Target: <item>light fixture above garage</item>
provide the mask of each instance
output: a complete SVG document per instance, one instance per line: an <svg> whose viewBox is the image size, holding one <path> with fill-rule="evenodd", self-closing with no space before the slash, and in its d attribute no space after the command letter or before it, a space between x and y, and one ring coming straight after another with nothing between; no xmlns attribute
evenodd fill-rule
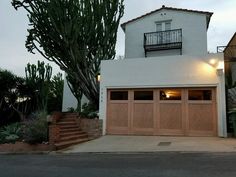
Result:
<svg viewBox="0 0 236 177"><path fill-rule="evenodd" d="M216 66L218 62L218 60L216 59L210 59L209 64L215 67L216 67Z"/></svg>
<svg viewBox="0 0 236 177"><path fill-rule="evenodd" d="M213 58L209 60L209 64L217 69L224 69L224 62L222 61L220 61L216 59Z"/></svg>

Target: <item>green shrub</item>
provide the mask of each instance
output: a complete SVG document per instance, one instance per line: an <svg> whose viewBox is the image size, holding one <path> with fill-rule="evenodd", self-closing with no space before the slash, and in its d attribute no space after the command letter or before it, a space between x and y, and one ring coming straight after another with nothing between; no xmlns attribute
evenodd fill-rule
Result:
<svg viewBox="0 0 236 177"><path fill-rule="evenodd" d="M0 134L0 143L14 143L19 140L21 139L22 135L22 127L20 123L14 123L3 127L2 129L1 127Z"/></svg>
<svg viewBox="0 0 236 177"><path fill-rule="evenodd" d="M24 137L25 142L32 144L35 144L44 142L48 141L48 129L47 116L46 112L40 112L35 114L36 117L35 117L31 119L26 121L24 124L23 139Z"/></svg>
<svg viewBox="0 0 236 177"><path fill-rule="evenodd" d="M93 119L98 117L98 111L97 111L95 106L93 104L89 103L85 103L84 105L83 103L82 110L80 113L80 115L81 117Z"/></svg>
<svg viewBox="0 0 236 177"><path fill-rule="evenodd" d="M3 144L5 142L5 138L0 134L0 144Z"/></svg>
<svg viewBox="0 0 236 177"><path fill-rule="evenodd" d="M6 143L5 142L5 136L1 133L3 129L4 128L0 128L0 144Z"/></svg>
<svg viewBox="0 0 236 177"><path fill-rule="evenodd" d="M78 108L76 109L72 107L67 108L68 111L66 112L75 113L79 113L80 117L85 118L93 119L96 118L100 117L98 115L98 111L95 106L95 105L90 103L86 103L82 105L82 110L81 112Z"/></svg>
<svg viewBox="0 0 236 177"><path fill-rule="evenodd" d="M78 111L74 108L72 107L68 107L70 108L67 108L67 112L72 113L76 112Z"/></svg>

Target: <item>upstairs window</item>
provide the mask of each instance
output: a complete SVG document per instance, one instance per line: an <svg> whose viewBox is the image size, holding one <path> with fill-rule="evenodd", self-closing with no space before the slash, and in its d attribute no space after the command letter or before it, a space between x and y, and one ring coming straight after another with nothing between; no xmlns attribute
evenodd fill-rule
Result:
<svg viewBox="0 0 236 177"><path fill-rule="evenodd" d="M171 30L171 20L166 21L156 22L156 31L158 32L162 31L166 31Z"/></svg>
<svg viewBox="0 0 236 177"><path fill-rule="evenodd" d="M168 30L171 30L171 21L170 20L166 21L156 22L156 31L160 33L157 33L155 37L154 36L153 40L156 41L157 44L161 44L170 43L171 39L170 41L171 37L171 32ZM168 31L166 32L160 32L162 31Z"/></svg>
<svg viewBox="0 0 236 177"><path fill-rule="evenodd" d="M165 22L165 30L168 31L166 30L171 30L171 22L169 21L167 22Z"/></svg>
<svg viewBox="0 0 236 177"><path fill-rule="evenodd" d="M162 31L162 23L157 23L156 26L156 31L158 32Z"/></svg>

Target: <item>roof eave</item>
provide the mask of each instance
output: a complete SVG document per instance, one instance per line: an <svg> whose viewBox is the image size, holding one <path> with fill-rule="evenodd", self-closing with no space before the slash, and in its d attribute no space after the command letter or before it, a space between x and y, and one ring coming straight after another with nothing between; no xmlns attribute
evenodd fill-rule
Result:
<svg viewBox="0 0 236 177"><path fill-rule="evenodd" d="M228 43L224 50L224 52L228 49L232 42L235 37L236 39L236 32L235 32Z"/></svg>
<svg viewBox="0 0 236 177"><path fill-rule="evenodd" d="M157 9L143 15L128 21L122 24L121 23L121 27L125 33L125 26L128 24L140 19L142 19L142 18L152 14L163 9L170 10L184 11L196 13L201 13L206 15L208 19L207 20L207 29L208 29L211 17L213 14L213 12L199 11L194 10L182 9L175 8L162 6L161 8Z"/></svg>
<svg viewBox="0 0 236 177"><path fill-rule="evenodd" d="M123 31L125 32L125 28L126 24L124 23L120 25Z"/></svg>
<svg viewBox="0 0 236 177"><path fill-rule="evenodd" d="M210 21L212 16L214 13L209 13L207 16L207 30L209 27Z"/></svg>

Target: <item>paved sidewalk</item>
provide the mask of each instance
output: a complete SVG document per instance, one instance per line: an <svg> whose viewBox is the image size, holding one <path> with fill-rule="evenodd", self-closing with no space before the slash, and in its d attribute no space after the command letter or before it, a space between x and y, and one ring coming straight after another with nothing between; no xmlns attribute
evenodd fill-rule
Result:
<svg viewBox="0 0 236 177"><path fill-rule="evenodd" d="M93 152L101 153L118 152L125 152L129 153L140 152L159 152L170 151L177 152L175 151L184 152L236 152L236 139L228 138L206 137L179 137L157 136L104 136L100 138L89 142L88 142L70 147L65 149L58 152L65 153L70 153Z"/></svg>

